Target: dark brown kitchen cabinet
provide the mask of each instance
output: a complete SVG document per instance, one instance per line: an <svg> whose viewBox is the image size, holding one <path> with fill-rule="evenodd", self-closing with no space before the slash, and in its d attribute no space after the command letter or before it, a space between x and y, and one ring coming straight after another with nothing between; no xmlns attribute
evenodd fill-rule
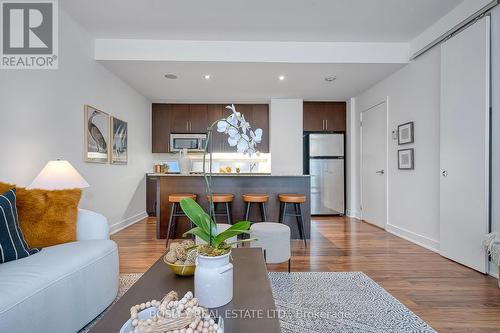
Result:
<svg viewBox="0 0 500 333"><path fill-rule="evenodd" d="M172 104L152 104L152 153L164 153L169 152L170 128L170 124L171 112Z"/></svg>
<svg viewBox="0 0 500 333"><path fill-rule="evenodd" d="M219 119L227 117L231 114L230 110L226 109L226 104L164 104L156 103L152 105L152 149L153 153L165 153L169 152L170 133L206 133L207 128L214 122ZM257 147L258 151L265 153L269 152L269 106L266 104L240 104L235 105L238 112L242 113L251 125L253 129L260 128L263 130L262 142ZM235 152L235 147L230 147L227 141L227 135L218 133L215 125L211 147L213 152Z"/></svg>
<svg viewBox="0 0 500 333"><path fill-rule="evenodd" d="M146 200L147 214L150 216L156 216L157 202L156 203L157 197L157 181L156 177L147 176L146 179Z"/></svg>
<svg viewBox="0 0 500 333"><path fill-rule="evenodd" d="M342 132L346 130L346 102L304 102L303 107L303 127L304 131L321 132L332 132L330 131Z"/></svg>
<svg viewBox="0 0 500 333"><path fill-rule="evenodd" d="M189 133L206 133L208 125L207 112L207 104L189 104Z"/></svg>
<svg viewBox="0 0 500 333"><path fill-rule="evenodd" d="M190 133L190 119L191 121L190 106L187 104L170 104L171 115L170 128L170 133Z"/></svg>
<svg viewBox="0 0 500 333"><path fill-rule="evenodd" d="M225 116L224 112L225 106L221 104L207 104L207 127L211 125L218 120ZM209 151L218 152L223 152L224 150L225 135L217 132L217 126L215 124L210 145L209 146Z"/></svg>

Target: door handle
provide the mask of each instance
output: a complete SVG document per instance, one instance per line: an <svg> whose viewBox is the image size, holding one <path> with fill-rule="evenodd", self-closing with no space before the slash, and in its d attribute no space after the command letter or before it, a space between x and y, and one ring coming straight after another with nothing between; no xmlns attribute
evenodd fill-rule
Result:
<svg viewBox="0 0 500 333"><path fill-rule="evenodd" d="M383 169L381 170L379 170L375 172L375 173L379 175L383 175L385 173Z"/></svg>
<svg viewBox="0 0 500 333"><path fill-rule="evenodd" d="M445 170L442 171L442 176L445 177L449 176L448 175L448 172Z"/></svg>

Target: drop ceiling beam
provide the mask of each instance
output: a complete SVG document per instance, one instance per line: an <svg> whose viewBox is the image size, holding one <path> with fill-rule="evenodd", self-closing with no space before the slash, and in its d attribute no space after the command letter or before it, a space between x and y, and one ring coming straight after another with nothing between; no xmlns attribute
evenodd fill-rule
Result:
<svg viewBox="0 0 500 333"><path fill-rule="evenodd" d="M409 43L403 43L319 42L278 42L260 41L256 42L238 41L203 41L169 40L111 39L95 39L95 60L158 61L228 62L299 63L390 63L394 64L403 63L408 63L409 57Z"/></svg>

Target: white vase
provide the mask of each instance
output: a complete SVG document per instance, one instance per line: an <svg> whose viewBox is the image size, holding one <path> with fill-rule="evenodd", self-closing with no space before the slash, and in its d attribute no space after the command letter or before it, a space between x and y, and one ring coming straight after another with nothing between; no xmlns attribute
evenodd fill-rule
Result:
<svg viewBox="0 0 500 333"><path fill-rule="evenodd" d="M220 307L230 302L233 297L233 266L230 262L230 253L221 256L213 257L198 255L196 262L196 266L194 278L194 291L200 305L209 308L215 308Z"/></svg>
<svg viewBox="0 0 500 333"><path fill-rule="evenodd" d="M188 156L188 150L184 148L183 150L179 152L179 161L180 173L184 175L188 175L191 169L191 161L189 157Z"/></svg>

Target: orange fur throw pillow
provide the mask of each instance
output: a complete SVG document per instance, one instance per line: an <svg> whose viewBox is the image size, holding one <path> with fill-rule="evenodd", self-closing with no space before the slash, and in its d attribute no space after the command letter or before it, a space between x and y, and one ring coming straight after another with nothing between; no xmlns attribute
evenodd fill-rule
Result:
<svg viewBox="0 0 500 333"><path fill-rule="evenodd" d="M17 209L20 227L29 246L32 247L46 247L69 242L76 241L76 227L78 211L78 206L81 196L81 189L55 190L49 190L17 188ZM16 186L4 183L0 183L0 193L3 193Z"/></svg>

